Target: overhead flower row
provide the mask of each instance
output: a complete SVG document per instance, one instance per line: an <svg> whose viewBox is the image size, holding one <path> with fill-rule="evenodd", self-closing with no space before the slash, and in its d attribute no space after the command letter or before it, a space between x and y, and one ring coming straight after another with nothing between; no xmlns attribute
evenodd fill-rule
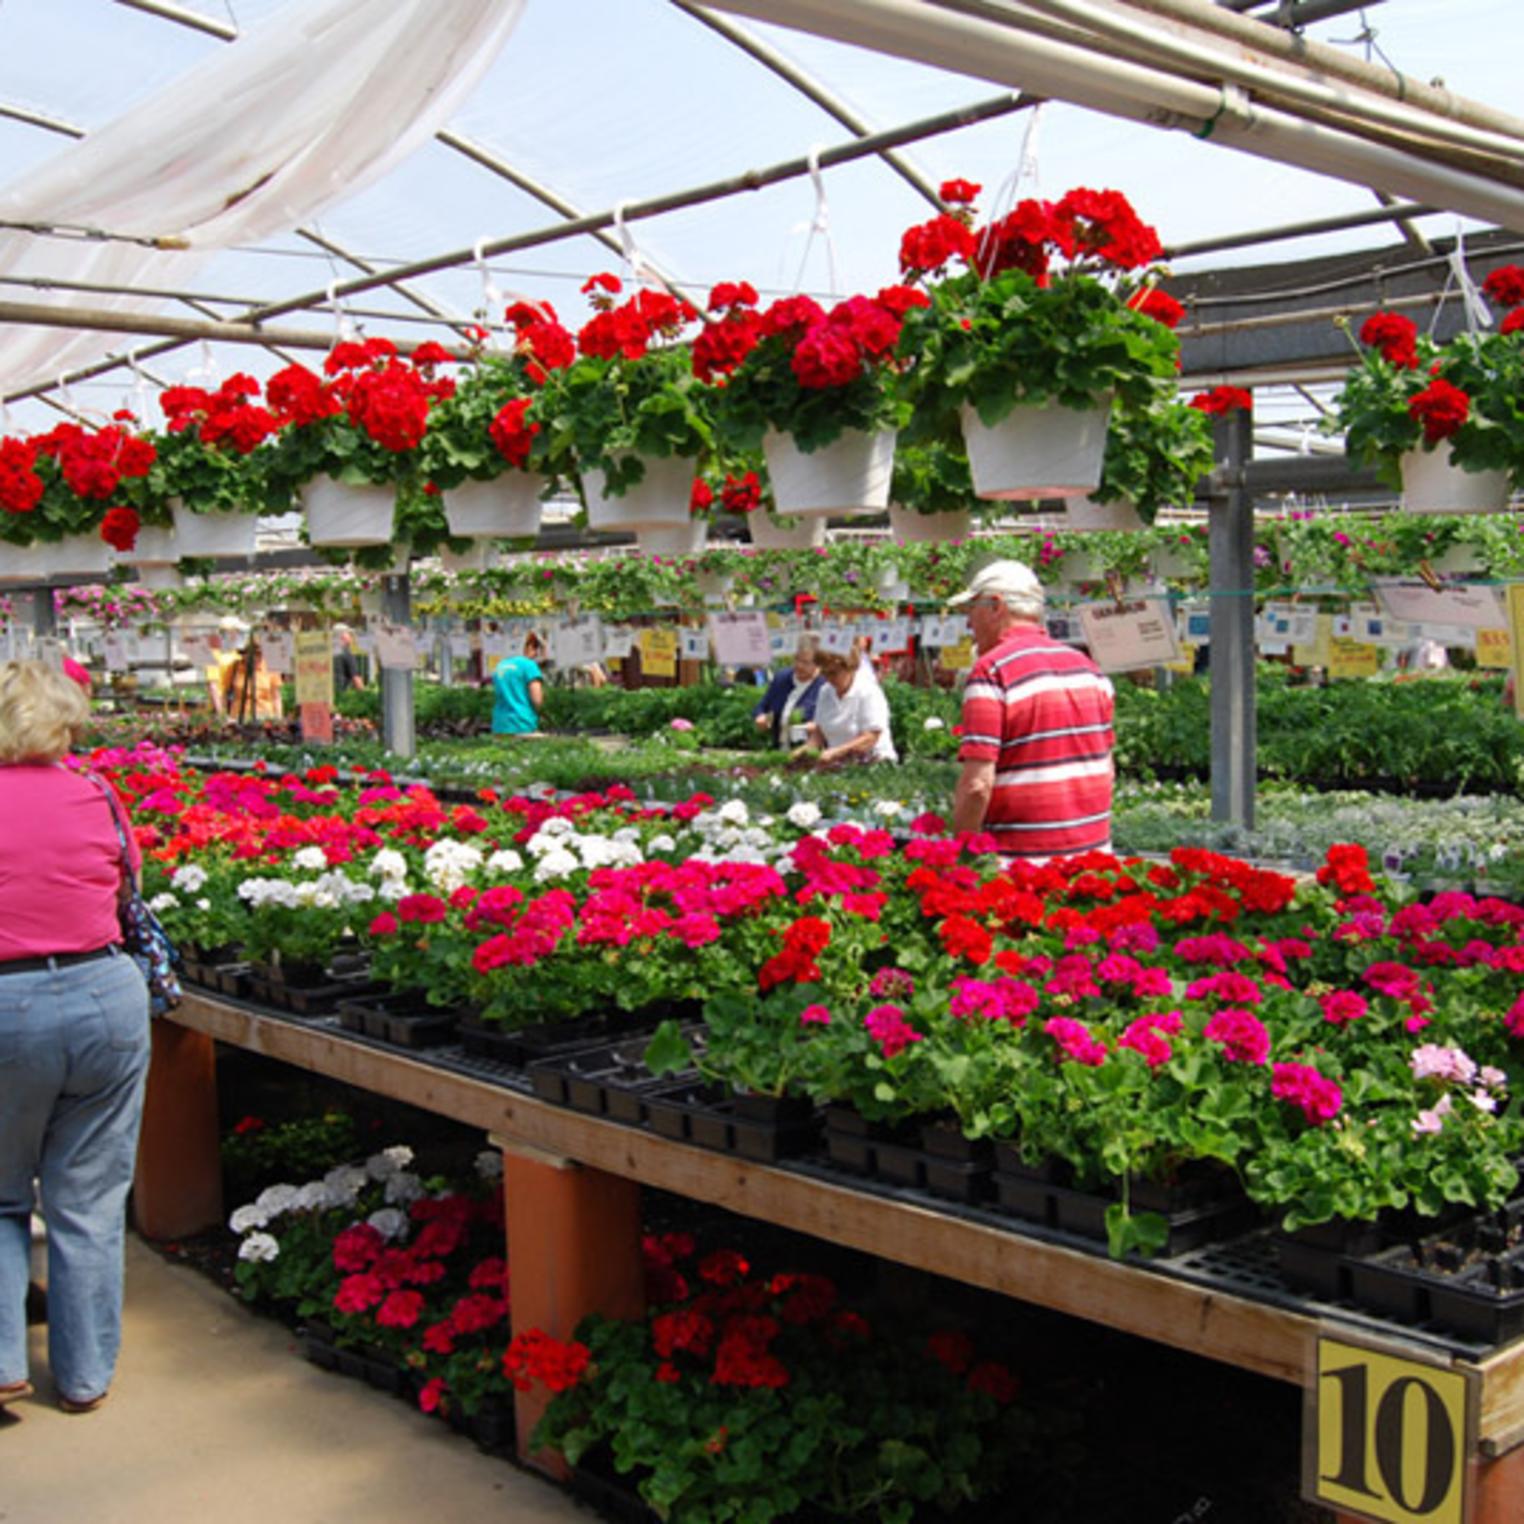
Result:
<svg viewBox="0 0 1524 1524"><path fill-rule="evenodd" d="M1073 190L1055 203L1027 201L978 228L970 203L979 188L953 181L942 188L948 210L904 235L900 283L824 307L803 294L762 306L747 282L716 285L703 315L679 296L597 275L587 285L597 311L574 336L546 304L515 303L504 316L516 335L511 355L481 353L457 374L444 348L426 342L405 358L383 337L336 344L320 374L293 364L260 384L240 374L215 389L175 386L160 395L167 427L149 432L126 413L100 429L66 421L45 434L0 442L0 534L9 564L77 572L62 543L79 541L86 571L106 541L139 567L252 549L253 515L303 507L312 543L346 548L411 546L415 553L479 537L518 538L537 532L541 499L556 489L579 494L589 528L636 529L649 550L691 554L712 510L747 514L758 545L818 545L827 516L894 510L904 537L965 533L972 504L1047 497L1124 503L1148 518L1161 503L1185 503L1211 459L1207 416L1177 396L1179 304L1157 287L1160 240L1116 191ZM1222 390L1199 399L1209 412L1248 399Z"/></svg>
<svg viewBox="0 0 1524 1524"><path fill-rule="evenodd" d="M193 773L152 752L98 757L129 801L147 860L146 887L175 937L209 955L235 947L296 983L354 937L370 948L374 976L443 1008L469 1005L499 1029L702 1000L706 1043L691 1051L672 1027L659 1046L735 1095L792 1096L852 1109L862 1126L941 1125L968 1139L1005 1141L1024 1168L1058 1160L1080 1186L1123 1191L1110 1223L1114 1248L1158 1243L1126 1202L1133 1182L1178 1183L1210 1170L1239 1176L1250 1197L1295 1225L1414 1204L1429 1215L1452 1203L1498 1205L1515 1186L1524 1129L1510 1076L1524 1027L1524 910L1453 893L1420 906L1370 875L1362 848L1334 847L1314 884L1192 848L1176 850L1167 866L1095 854L1042 868L1001 866L987 837L946 838L939 818L916 819L908 842L850 824L826 828L813 804L770 818L699 796L672 808L641 808L625 788L563 800L483 794L477 806L444 807L423 787L400 790L379 774L358 790L339 790L331 768L284 779Z"/></svg>

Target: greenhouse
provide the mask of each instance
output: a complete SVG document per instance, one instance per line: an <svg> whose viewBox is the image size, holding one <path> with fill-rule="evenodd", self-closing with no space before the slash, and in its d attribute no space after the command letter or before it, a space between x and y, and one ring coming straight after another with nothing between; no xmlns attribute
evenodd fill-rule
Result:
<svg viewBox="0 0 1524 1524"><path fill-rule="evenodd" d="M1501 1521L1524 1518L1524 125L1507 107L1520 19L1504 0L12 0L0 6L0 1515L6 1521L406 1517L770 1522Z"/></svg>

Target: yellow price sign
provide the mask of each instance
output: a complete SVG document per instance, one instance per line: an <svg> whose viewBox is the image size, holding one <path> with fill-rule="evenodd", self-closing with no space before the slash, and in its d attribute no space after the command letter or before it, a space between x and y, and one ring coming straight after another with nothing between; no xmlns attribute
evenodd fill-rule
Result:
<svg viewBox="0 0 1524 1524"><path fill-rule="evenodd" d="M1374 646L1343 637L1331 637L1327 661L1329 679L1364 677L1373 676L1379 670L1379 650Z"/></svg>
<svg viewBox="0 0 1524 1524"><path fill-rule="evenodd" d="M1479 667L1504 669L1513 666L1513 642L1509 629L1482 629L1476 631L1476 658Z"/></svg>
<svg viewBox="0 0 1524 1524"><path fill-rule="evenodd" d="M298 706L333 705L333 661L332 636L327 629L296 632L293 640L295 697Z"/></svg>
<svg viewBox="0 0 1524 1524"><path fill-rule="evenodd" d="M1328 667L1330 660L1330 652L1333 641L1332 629L1333 617L1328 614L1319 613L1316 617L1316 631L1314 640L1310 643L1296 643L1292 649L1292 660L1295 665L1305 667Z"/></svg>
<svg viewBox="0 0 1524 1524"><path fill-rule="evenodd" d="M1348 1515L1388 1524L1464 1524L1470 1516L1469 1461L1475 1414L1475 1381L1469 1374L1441 1365L1426 1364L1386 1350L1325 1337L1318 1342L1316 1383L1308 1392L1307 1452L1304 1456L1304 1496Z"/></svg>
<svg viewBox="0 0 1524 1524"><path fill-rule="evenodd" d="M945 668L955 671L972 669L974 661L974 645L971 638L967 638L955 644L943 647L940 656L940 664Z"/></svg>
<svg viewBox="0 0 1524 1524"><path fill-rule="evenodd" d="M1524 661L1524 583L1512 583L1506 588L1509 624L1512 646L1512 674L1514 678L1514 706L1516 718L1524 719L1524 676L1520 669Z"/></svg>
<svg viewBox="0 0 1524 1524"><path fill-rule="evenodd" d="M675 676L678 647L678 634L676 630L668 627L641 630L639 637L642 673L649 676L666 677Z"/></svg>
<svg viewBox="0 0 1524 1524"><path fill-rule="evenodd" d="M1180 658L1173 662L1164 663L1166 670L1185 675L1192 675L1195 670L1196 645L1186 642L1180 642Z"/></svg>

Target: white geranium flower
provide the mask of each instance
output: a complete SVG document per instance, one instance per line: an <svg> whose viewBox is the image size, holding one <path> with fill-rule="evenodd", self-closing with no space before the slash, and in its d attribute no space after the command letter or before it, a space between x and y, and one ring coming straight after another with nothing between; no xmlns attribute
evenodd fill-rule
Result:
<svg viewBox="0 0 1524 1524"><path fill-rule="evenodd" d="M291 1211L311 1211L327 1207L329 1203L329 1189L322 1180L310 1182L299 1188L291 1207Z"/></svg>
<svg viewBox="0 0 1524 1524"><path fill-rule="evenodd" d="M383 1181L406 1169L413 1163L414 1151L406 1145L393 1145L367 1158L364 1169L367 1177L374 1181Z"/></svg>
<svg viewBox="0 0 1524 1524"><path fill-rule="evenodd" d="M195 900L195 908L204 912L210 911L212 907L212 903L209 898L202 897Z"/></svg>
<svg viewBox="0 0 1524 1524"><path fill-rule="evenodd" d="M928 716L923 723L923 730L929 732L945 729L945 723L940 717L934 716Z"/></svg>
<svg viewBox="0 0 1524 1524"><path fill-rule="evenodd" d="M553 837L571 835L576 833L575 823L570 819L563 816L552 816L544 821L540 827L537 835Z"/></svg>
<svg viewBox="0 0 1524 1524"><path fill-rule="evenodd" d="M175 888L183 892L193 894L200 890L206 883L208 875L205 869L194 863L186 863L177 868L171 876L171 882Z"/></svg>
<svg viewBox="0 0 1524 1524"><path fill-rule="evenodd" d="M323 1184L328 1194L328 1204L333 1207L346 1207L352 1205L369 1181L366 1169L351 1165L341 1165L328 1172L323 1178Z"/></svg>
<svg viewBox="0 0 1524 1524"><path fill-rule="evenodd" d="M370 863L370 872L373 877L383 878L405 879L408 871L408 861L402 853L392 848L384 848L375 854Z"/></svg>
<svg viewBox="0 0 1524 1524"><path fill-rule="evenodd" d="M298 1187L283 1183L270 1186L260 1193L254 1204L266 1214L267 1221L272 1221L292 1209L298 1196Z"/></svg>
<svg viewBox="0 0 1524 1524"><path fill-rule="evenodd" d="M474 1162L474 1169L479 1178L488 1181L501 1180L503 1173L502 1153L494 1149L485 1149L477 1153Z"/></svg>
<svg viewBox="0 0 1524 1524"><path fill-rule="evenodd" d="M168 891L163 891L148 901L148 908L156 914L160 914L167 910L178 906L179 902L178 896Z"/></svg>
<svg viewBox="0 0 1524 1524"><path fill-rule="evenodd" d="M505 848L494 852L486 861L484 868L491 874L510 874L522 870L524 863L522 855L514 850Z"/></svg>
<svg viewBox="0 0 1524 1524"><path fill-rule="evenodd" d="M268 1233L254 1232L244 1239L239 1248L238 1257L241 1261L252 1262L270 1262L279 1257L280 1249L278 1241Z"/></svg>
<svg viewBox="0 0 1524 1524"><path fill-rule="evenodd" d="M305 871L321 871L327 867L327 858L322 849L314 844L299 849L292 857L292 865Z"/></svg>
<svg viewBox="0 0 1524 1524"><path fill-rule="evenodd" d="M647 845L647 849L651 854L670 852L675 852L677 848L677 843L674 837L667 833L660 833L652 838Z"/></svg>
<svg viewBox="0 0 1524 1524"><path fill-rule="evenodd" d="M395 1207L383 1207L370 1215L367 1219L368 1225L375 1229L387 1242L394 1242L400 1240L407 1234L409 1217Z"/></svg>
<svg viewBox="0 0 1524 1524"><path fill-rule="evenodd" d="M434 843L424 854L424 872L430 883L440 894L448 895L464 885L468 875L483 866L484 854L480 849L463 842L445 838Z"/></svg>
<svg viewBox="0 0 1524 1524"><path fill-rule="evenodd" d="M401 1171L386 1180L384 1195L385 1201L389 1204L397 1206L405 1206L425 1195L423 1183L419 1176L409 1171Z"/></svg>
<svg viewBox="0 0 1524 1524"><path fill-rule="evenodd" d="M542 855L532 875L537 883L549 882L566 877L578 871L582 867L579 859L570 851L560 848Z"/></svg>
<svg viewBox="0 0 1524 1524"><path fill-rule="evenodd" d="M727 824L744 827L750 823L750 812L744 801L737 799L729 801L719 808L718 817Z"/></svg>
<svg viewBox="0 0 1524 1524"><path fill-rule="evenodd" d="M241 1206L233 1212L228 1223L229 1230L235 1234L242 1235L254 1229L263 1228L268 1225L268 1214L256 1203L250 1203Z"/></svg>
<svg viewBox="0 0 1524 1524"><path fill-rule="evenodd" d="M875 800L874 808L876 813L884 818L893 819L902 813L903 806L897 801L886 799Z"/></svg>
<svg viewBox="0 0 1524 1524"><path fill-rule="evenodd" d="M819 806L809 801L797 801L787 810L786 818L790 824L801 830L808 830L816 825L822 818L822 812Z"/></svg>

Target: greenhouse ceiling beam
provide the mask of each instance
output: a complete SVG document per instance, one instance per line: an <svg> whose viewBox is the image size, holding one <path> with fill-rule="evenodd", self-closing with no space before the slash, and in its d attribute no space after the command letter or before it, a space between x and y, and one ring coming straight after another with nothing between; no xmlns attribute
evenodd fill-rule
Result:
<svg viewBox="0 0 1524 1524"><path fill-rule="evenodd" d="M278 346L328 352L333 346L333 334L316 330L256 326L250 323L210 319L187 319L159 314L143 314L106 309L66 309L50 305L0 300L0 326L7 323L160 336L182 343L202 340L267 347ZM41 394L61 384L57 381L6 395L7 401ZM444 347L454 360L467 360L473 352L464 346ZM404 342L397 346L402 354L411 353L419 344ZM130 357L124 356L112 361L112 365L130 364ZM142 354L158 353L165 346L154 346ZM62 380L80 379L78 373Z"/></svg>
<svg viewBox="0 0 1524 1524"><path fill-rule="evenodd" d="M1343 16L1382 3L1382 0L1217 0L1218 5L1233 12L1247 12L1274 5L1273 12L1253 17L1262 24L1288 30Z"/></svg>
<svg viewBox="0 0 1524 1524"><path fill-rule="evenodd" d="M837 95L759 38L691 0L670 0L676 7L761 64L857 136L862 137L870 134L871 126ZM887 150L878 156L913 189L939 211L944 208L936 187L904 157L891 150Z"/></svg>
<svg viewBox="0 0 1524 1524"><path fill-rule="evenodd" d="M237 27L163 0L117 0L118 4L163 20L171 21L181 26L202 32L223 41L235 41L239 35Z"/></svg>
<svg viewBox="0 0 1524 1524"><path fill-rule="evenodd" d="M1096 57L1093 52L918 0L716 0L717 7L944 68L1053 96L1121 118L1212 137L1220 143L1263 157L1524 230L1524 192L1493 177L1434 163L1406 150L1244 100L1242 92L1179 77L1155 67Z"/></svg>
<svg viewBox="0 0 1524 1524"><path fill-rule="evenodd" d="M1184 258L1248 247L1258 244L1290 240L1433 215L1444 215L1441 208L1411 203L1399 203L1392 206L1258 229L1239 234L1231 234L1166 246L1163 254L1166 259Z"/></svg>

